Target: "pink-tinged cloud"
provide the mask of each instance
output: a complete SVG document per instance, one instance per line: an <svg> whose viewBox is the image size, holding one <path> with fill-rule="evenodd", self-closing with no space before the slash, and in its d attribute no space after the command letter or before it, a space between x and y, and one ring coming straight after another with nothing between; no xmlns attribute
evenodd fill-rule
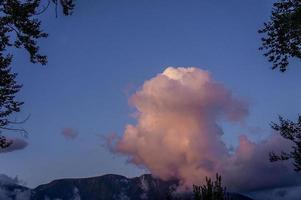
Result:
<svg viewBox="0 0 301 200"><path fill-rule="evenodd" d="M254 190L259 187L266 188L292 183L293 170L284 163L276 164L269 162L268 153L274 148L280 145L284 148L288 146L281 138L273 137L258 144L250 142L246 136L241 136L239 147L231 154L221 139L223 132L217 121L222 121L242 123L248 114L248 105L243 101L234 97L232 93L220 83L214 81L208 72L197 68L177 68L169 67L162 73L144 83L142 87L130 98L130 102L136 109L137 125L128 124L121 138L117 138L116 135L108 140L114 152L128 156L130 162L145 167L154 175L164 179L179 178L185 186L202 183L205 176L214 176L216 172L221 173L228 187L241 190Z"/></svg>
<svg viewBox="0 0 301 200"><path fill-rule="evenodd" d="M239 145L234 154L229 157L228 161L224 163L224 167L222 170L225 179L232 188L236 188L240 190L251 191L283 187L294 186L301 184L301 174L294 171L292 163L288 162L281 162L271 163L269 160L269 152L276 150L278 154L281 151L290 151L291 145L292 145L289 141L285 140L280 136L275 134L263 141L256 143L251 142L246 136L241 136Z"/></svg>
<svg viewBox="0 0 301 200"><path fill-rule="evenodd" d="M61 133L66 139L73 140L77 138L78 137L78 133L75 129L71 128L64 128Z"/></svg>

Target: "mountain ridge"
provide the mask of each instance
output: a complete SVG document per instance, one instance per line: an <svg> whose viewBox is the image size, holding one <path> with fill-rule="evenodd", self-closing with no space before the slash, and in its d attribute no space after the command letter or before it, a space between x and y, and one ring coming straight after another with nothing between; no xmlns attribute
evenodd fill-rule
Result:
<svg viewBox="0 0 301 200"><path fill-rule="evenodd" d="M46 184L42 184L32 189L15 184L16 185L10 185L7 191L7 197L11 200L147 200L162 200L166 199L168 193L175 190L175 188L179 186L179 181L175 180L165 181L154 177L150 174L144 174L138 177L128 178L122 175L110 174L105 174L105 175L93 177L75 178L67 178L54 180ZM230 193L234 200L252 200L252 199L237 193ZM180 194L174 194L184 200L192 199L191 193L184 193ZM1 189L7 187L0 184ZM0 194L0 200L2 200L1 196Z"/></svg>

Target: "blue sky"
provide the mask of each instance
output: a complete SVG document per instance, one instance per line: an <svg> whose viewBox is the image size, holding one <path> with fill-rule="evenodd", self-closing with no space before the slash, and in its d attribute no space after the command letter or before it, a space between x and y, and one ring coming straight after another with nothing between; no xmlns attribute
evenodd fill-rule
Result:
<svg viewBox="0 0 301 200"><path fill-rule="evenodd" d="M246 121L249 126L258 127L259 133L252 133L243 127L223 124L225 134L224 139L228 145L237 143L237 134L247 133L254 142L264 138L271 132L268 124L280 114L294 120L301 108L299 101L301 97L298 89L301 74L300 61L293 61L285 74L271 70L271 66L257 49L260 45L260 35L256 32L269 17L273 0L222 1L176 0L136 0L126 1L116 0L90 0L78 2L73 16L55 18L54 9L42 16L44 30L51 35L41 42L41 51L48 55L49 64L45 67L29 63L27 53L18 50L15 58L14 69L19 74L18 79L24 86L18 98L25 101L22 113L16 116L21 119L28 114L32 115L24 126L29 133L27 140L30 145L24 150L0 154L1 172L11 176L17 175L32 187L58 178L95 176L107 173L117 173L131 177L147 171L126 163L126 159L112 154L103 147L103 137L113 132L121 134L126 124L136 122L129 115L134 111L128 104L128 96L141 86L143 82L161 72L168 66L193 66L208 70L216 80L222 83L233 92L234 96L248 100L250 107L250 113ZM74 128L80 135L74 140L67 140L60 134L64 128Z"/></svg>

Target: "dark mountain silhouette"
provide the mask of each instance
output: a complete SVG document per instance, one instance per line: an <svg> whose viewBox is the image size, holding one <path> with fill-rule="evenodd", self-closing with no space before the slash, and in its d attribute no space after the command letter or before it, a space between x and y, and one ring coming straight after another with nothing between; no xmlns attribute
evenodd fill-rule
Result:
<svg viewBox="0 0 301 200"><path fill-rule="evenodd" d="M146 199L151 200L165 200L168 193L174 190L179 184L179 182L175 180L167 181L163 181L148 174L133 178L127 178L123 176L111 174L103 175L103 176L87 178L62 179L53 181L47 184L40 185L34 189L30 189L16 184L7 186L2 185L0 189L10 191L5 194L9 194L8 198L15 200L142 200ZM231 194L234 200L253 200L245 196L238 194ZM192 199L192 195L187 193L185 194L176 194L184 200ZM0 200L1 200L1 193L0 196Z"/></svg>

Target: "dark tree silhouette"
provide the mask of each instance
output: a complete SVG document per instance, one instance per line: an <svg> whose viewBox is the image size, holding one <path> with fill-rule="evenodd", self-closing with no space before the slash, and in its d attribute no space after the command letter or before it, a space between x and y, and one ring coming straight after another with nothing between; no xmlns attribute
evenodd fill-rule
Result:
<svg viewBox="0 0 301 200"><path fill-rule="evenodd" d="M273 64L273 69L280 68L278 69L282 72L286 71L289 63L289 58L294 58L301 59L301 0L280 0L273 4L273 8L272 13L270 20L264 24L263 28L259 30L259 33L264 34L262 38L262 45L259 49L265 51L264 55L269 59L267 60Z"/></svg>
<svg viewBox="0 0 301 200"><path fill-rule="evenodd" d="M165 197L165 200L174 200L174 198L171 192L172 191L168 191Z"/></svg>
<svg viewBox="0 0 301 200"><path fill-rule="evenodd" d="M226 188L222 186L222 180L220 175L216 174L216 180L213 182L211 179L211 178L206 177L206 182L205 184L201 186L193 185L193 190L194 200L230 200L230 198L226 191Z"/></svg>
<svg viewBox="0 0 301 200"><path fill-rule="evenodd" d="M0 136L0 150L1 148L5 148L9 146L11 146L9 145L13 142L7 140L4 136Z"/></svg>
<svg viewBox="0 0 301 200"><path fill-rule="evenodd" d="M280 154L276 154L273 152L270 153L270 161L274 162L277 161L282 161L291 159L293 160L293 164L295 168L295 171L301 171L301 116L299 116L297 122L295 122L279 117L279 124L273 123L272 124L272 128L278 132L282 137L293 142L292 150L289 152L281 152Z"/></svg>
<svg viewBox="0 0 301 200"><path fill-rule="evenodd" d="M285 72L287 70L290 58L294 58L301 59L301 0L279 0L278 2L274 3L271 17L269 22L265 23L263 28L258 32L265 35L262 39L262 47L259 48L265 51L264 54L273 65L273 69L279 68L280 72ZM270 162L289 160L292 160L295 167L295 171L301 171L301 119L300 115L296 123L295 122L279 117L279 124L272 123L272 128L278 132L282 137L293 142L292 148L290 152L282 152L279 154L272 152L270 154Z"/></svg>
<svg viewBox="0 0 301 200"><path fill-rule="evenodd" d="M74 7L74 0L50 0L46 1L38 0L0 0L0 133L4 130L16 130L24 132L26 131L20 128L16 128L13 126L21 122L10 120L11 115L20 111L23 102L16 100L16 95L21 89L22 85L17 83L16 79L17 73L12 72L13 48L23 48L29 53L30 61L33 63L39 63L43 65L47 64L47 56L40 54L38 42L40 38L45 38L49 35L42 30L41 29L41 22L38 17L40 15L46 11L52 2L55 6L55 11L57 12L60 4L64 15L71 15ZM5 137L0 135L0 143L0 148L4 148L12 144Z"/></svg>

